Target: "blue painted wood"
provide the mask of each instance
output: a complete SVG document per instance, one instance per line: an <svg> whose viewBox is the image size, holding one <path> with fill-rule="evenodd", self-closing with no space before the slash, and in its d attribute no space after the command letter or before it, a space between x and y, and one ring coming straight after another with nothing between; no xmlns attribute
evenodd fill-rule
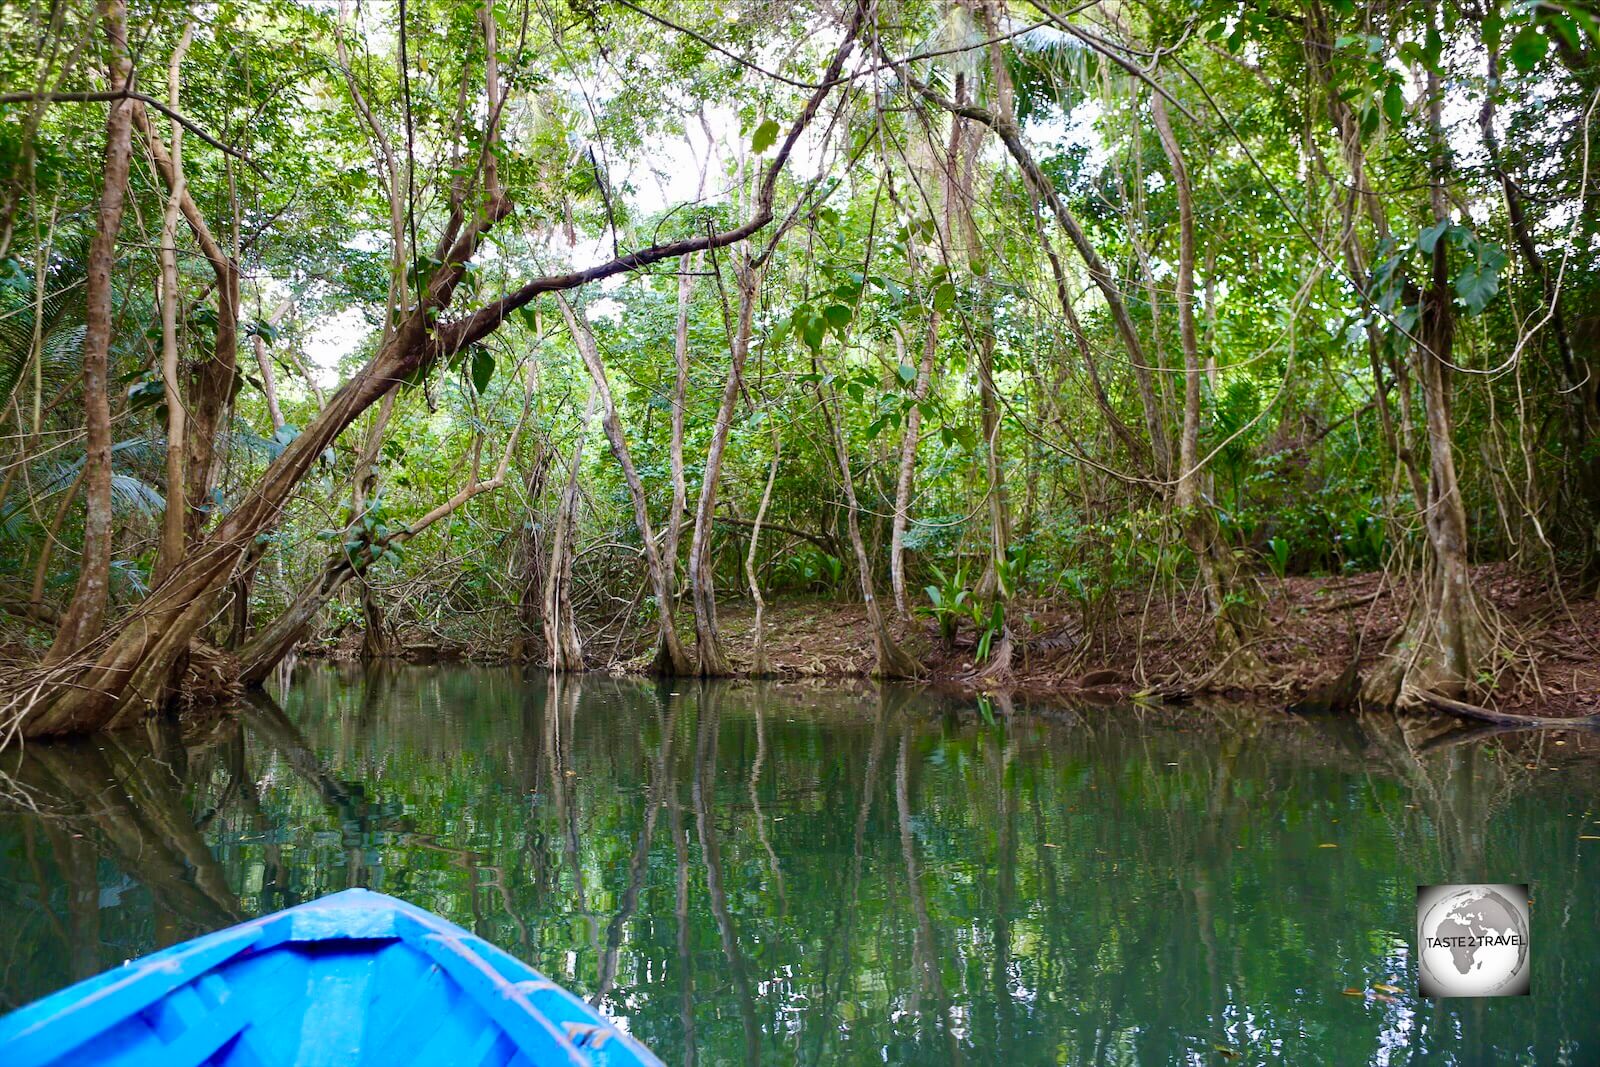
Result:
<svg viewBox="0 0 1600 1067"><path fill-rule="evenodd" d="M660 1060L582 1001L509 954L426 911L379 893L351 889L164 950L53 994L0 1020L0 1065L7 1067L372 1067L502 1067L517 1063L539 1067L659 1067Z"/></svg>

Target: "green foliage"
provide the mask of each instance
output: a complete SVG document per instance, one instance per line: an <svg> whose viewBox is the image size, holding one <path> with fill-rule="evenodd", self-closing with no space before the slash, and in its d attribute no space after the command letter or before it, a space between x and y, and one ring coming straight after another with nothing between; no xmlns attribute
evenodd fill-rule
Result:
<svg viewBox="0 0 1600 1067"><path fill-rule="evenodd" d="M967 575L965 567L959 567L951 574L947 574L937 566L931 566L930 571L938 582L924 587L929 603L919 609L925 615L935 620L938 626L941 640L947 649L953 646L961 622L972 617L972 593L967 584Z"/></svg>

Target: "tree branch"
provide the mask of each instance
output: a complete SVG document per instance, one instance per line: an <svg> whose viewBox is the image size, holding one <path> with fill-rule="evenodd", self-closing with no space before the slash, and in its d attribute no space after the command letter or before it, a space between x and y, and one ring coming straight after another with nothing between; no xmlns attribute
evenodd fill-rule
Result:
<svg viewBox="0 0 1600 1067"><path fill-rule="evenodd" d="M162 101L129 88L121 91L109 90L73 92L18 93L0 94L0 104L25 103L39 101L50 103L85 102L109 102L127 99L137 101L160 111L211 146L240 160L263 177L267 177L265 171L245 154L215 138L196 123Z"/></svg>

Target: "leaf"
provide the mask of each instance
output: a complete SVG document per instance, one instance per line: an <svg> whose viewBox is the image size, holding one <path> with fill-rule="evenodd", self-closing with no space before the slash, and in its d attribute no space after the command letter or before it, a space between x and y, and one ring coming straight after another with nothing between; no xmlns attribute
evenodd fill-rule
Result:
<svg viewBox="0 0 1600 1067"><path fill-rule="evenodd" d="M492 380L495 368L495 361L488 349L480 346L475 348L472 357L470 372L473 385L476 392L480 395L484 394Z"/></svg>
<svg viewBox="0 0 1600 1067"><path fill-rule="evenodd" d="M801 314L798 310L795 317L802 341L814 352L820 351L825 336L826 326L826 320L820 315L809 311L802 319Z"/></svg>
<svg viewBox="0 0 1600 1067"><path fill-rule="evenodd" d="M1438 241L1450 228L1449 220L1442 220L1433 225L1422 230L1417 240L1417 246L1420 251L1429 255L1433 254Z"/></svg>
<svg viewBox="0 0 1600 1067"><path fill-rule="evenodd" d="M128 388L126 396L131 410L138 410L162 402L165 396L165 386L160 377L151 374Z"/></svg>
<svg viewBox="0 0 1600 1067"><path fill-rule="evenodd" d="M1441 73L1440 64L1443 47L1442 35L1437 27L1430 25L1427 30L1423 50L1423 56L1427 69L1435 73Z"/></svg>
<svg viewBox="0 0 1600 1067"><path fill-rule="evenodd" d="M1391 125L1399 125L1404 115L1404 97L1399 82L1395 81L1390 83L1385 91L1383 105L1385 115Z"/></svg>
<svg viewBox="0 0 1600 1067"><path fill-rule="evenodd" d="M775 143L779 129L778 124L775 120L769 118L760 124L755 131L751 142L752 150L755 154L759 155L767 151Z"/></svg>
<svg viewBox="0 0 1600 1067"><path fill-rule="evenodd" d="M949 311L955 302L957 294L955 286L949 282L944 282L935 289L933 297L933 306L935 311L942 313Z"/></svg>
<svg viewBox="0 0 1600 1067"><path fill-rule="evenodd" d="M1355 987L1347 987L1341 990L1343 995L1355 997L1364 997L1366 992L1364 989Z"/></svg>
<svg viewBox="0 0 1600 1067"><path fill-rule="evenodd" d="M849 325L854 314L848 305L836 303L825 307L822 314L826 321L827 326L840 333Z"/></svg>
<svg viewBox="0 0 1600 1067"><path fill-rule="evenodd" d="M1505 254L1494 244L1487 242L1478 243L1476 261L1465 267L1454 279L1453 286L1459 299L1472 315L1480 314L1499 291L1499 275L1506 262Z"/></svg>
<svg viewBox="0 0 1600 1067"><path fill-rule="evenodd" d="M1514 37L1508 52L1509 60L1523 73L1530 73L1544 57L1549 47L1549 39L1535 25L1529 24L1521 29Z"/></svg>
<svg viewBox="0 0 1600 1067"><path fill-rule="evenodd" d="M1567 45L1574 50L1581 49L1581 43L1576 22L1566 14L1558 12L1544 16L1543 22L1549 29L1559 33Z"/></svg>
<svg viewBox="0 0 1600 1067"><path fill-rule="evenodd" d="M898 376L905 384L911 384L915 381L917 374L916 369L907 363L901 362L898 367Z"/></svg>

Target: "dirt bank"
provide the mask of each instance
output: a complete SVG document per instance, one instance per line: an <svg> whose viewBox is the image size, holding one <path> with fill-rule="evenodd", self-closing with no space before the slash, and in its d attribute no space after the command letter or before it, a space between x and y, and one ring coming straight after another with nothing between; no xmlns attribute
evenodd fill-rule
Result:
<svg viewBox="0 0 1600 1067"><path fill-rule="evenodd" d="M1022 695L1120 697L1145 694L1169 699L1218 694L1285 704L1326 701L1348 693L1356 676L1373 667L1401 620L1406 593L1375 573L1350 577L1262 579L1261 613L1250 648L1268 667L1257 683L1243 688L1215 677L1211 632L1200 604L1128 594L1100 611L1087 625L1080 605L1037 599L1020 600L1012 610L1014 641L1009 677L987 677L974 660L977 633L964 624L950 650L942 647L933 621L919 618L897 626L897 636L927 663L933 681L979 690L1005 688ZM1600 600L1564 600L1548 583L1497 565L1476 569L1478 589L1497 611L1507 653L1495 679L1493 705L1503 710L1569 716L1600 712ZM767 653L775 671L785 675L844 676L870 673L873 650L864 611L856 604L826 599L790 599L769 608L766 625ZM739 659L747 657L753 614L744 603L729 603L718 614Z"/></svg>
<svg viewBox="0 0 1600 1067"><path fill-rule="evenodd" d="M1266 667L1246 686L1218 671L1210 626L1201 603L1128 593L1087 613L1080 603L1025 597L1011 607L1013 644L1009 671L998 674L975 662L977 633L964 622L948 649L941 642L935 622L920 615L894 624L896 638L927 665L929 682L971 692L1007 692L1022 698L1179 701L1210 696L1287 706L1337 704L1352 696L1358 677L1376 664L1405 607L1407 593L1377 573L1335 578L1260 578L1257 616L1249 648ZM1493 564L1476 569L1478 590L1495 611L1505 652L1484 702L1502 711L1567 717L1600 713L1600 599L1565 599L1548 582ZM857 678L872 674L873 648L864 608L852 601L822 596L779 600L766 611L766 647L773 674L793 678ZM401 635L408 659L423 663L465 659L500 662L520 658L503 649ZM752 659L754 612L746 600L720 603L719 618L735 670L747 670ZM327 645L304 647L302 653L354 659L360 652L359 634L348 630ZM647 664L646 648L637 643L632 653L591 668L641 672ZM620 644L609 639L590 644L591 656Z"/></svg>

